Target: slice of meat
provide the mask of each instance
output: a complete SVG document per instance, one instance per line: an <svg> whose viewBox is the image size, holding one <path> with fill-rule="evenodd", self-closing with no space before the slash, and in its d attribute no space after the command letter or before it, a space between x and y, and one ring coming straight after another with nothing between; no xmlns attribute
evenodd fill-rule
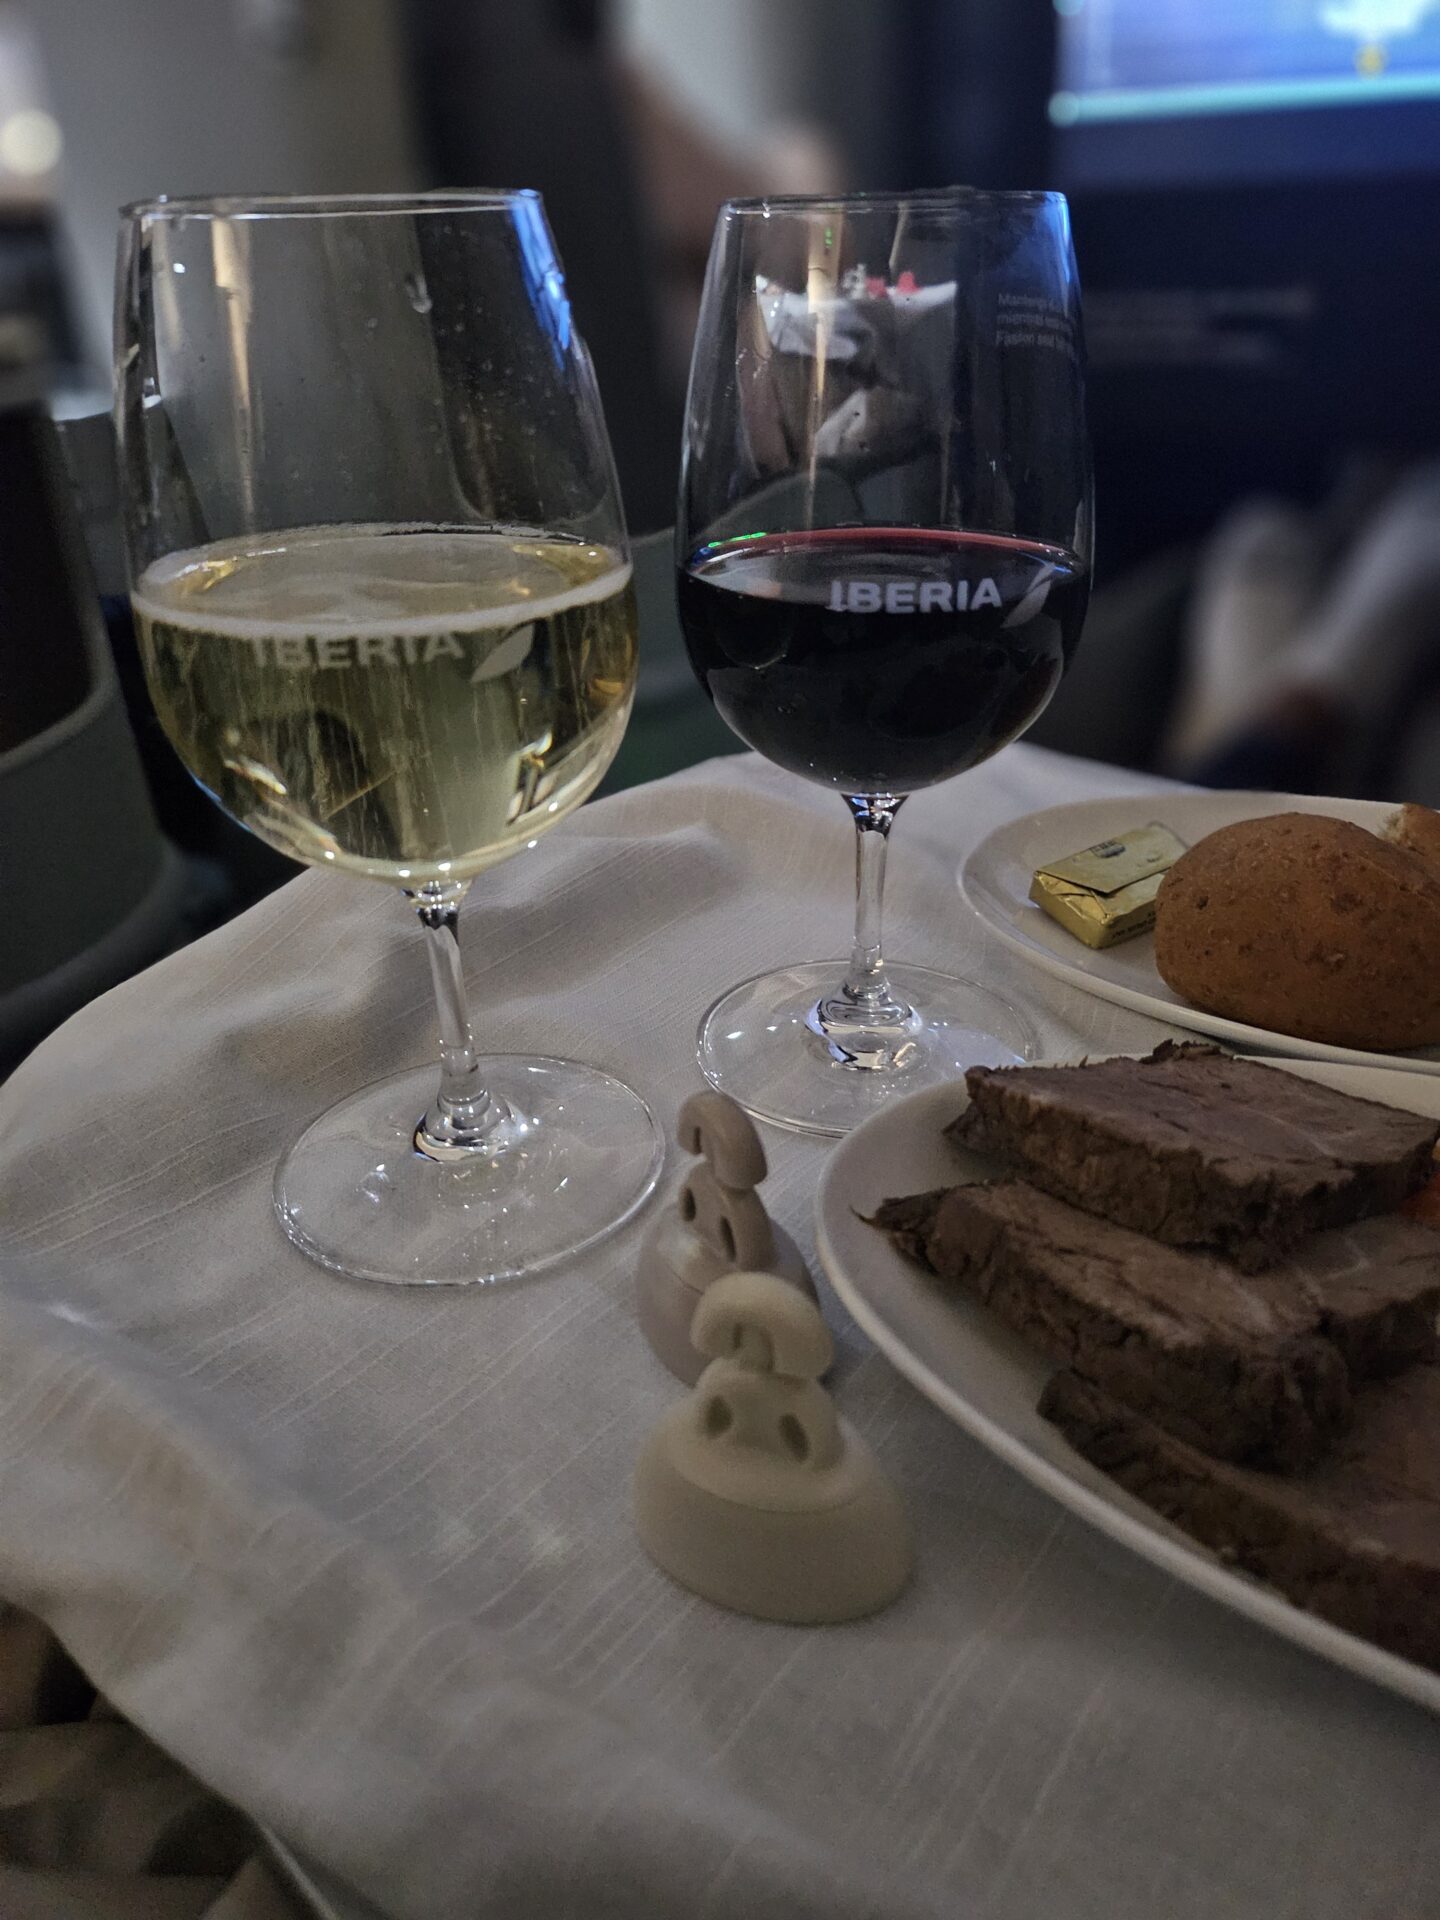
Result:
<svg viewBox="0 0 1440 1920"><path fill-rule="evenodd" d="M1270 1291L1298 1287L1314 1310L1316 1328L1340 1349L1354 1383L1380 1378L1438 1355L1437 1318L1440 1314L1440 1240L1422 1224L1395 1214L1309 1236L1281 1263L1250 1279L1250 1284Z"/></svg>
<svg viewBox="0 0 1440 1920"><path fill-rule="evenodd" d="M911 1258L923 1263L927 1262L926 1245L937 1215L949 1189L938 1189L909 1196L902 1196L884 1201L869 1222L888 1234L898 1247Z"/></svg>
<svg viewBox="0 0 1440 1920"><path fill-rule="evenodd" d="M1352 1425L1324 1462L1296 1478L1213 1460L1071 1371L1062 1371L1048 1383L1039 1408L1085 1458L1201 1542L1273 1584L1296 1604L1411 1660L1440 1669L1440 1367L1428 1365L1359 1391Z"/></svg>
<svg viewBox="0 0 1440 1920"><path fill-rule="evenodd" d="M1306 1233L1391 1211L1428 1178L1440 1125L1205 1046L1166 1042L1145 1060L1114 1059L1061 1068L972 1069L966 1077L971 1103L947 1131L963 1147L1001 1158L1037 1185L1082 1208L1174 1246L1216 1246L1252 1272L1272 1262Z"/></svg>
<svg viewBox="0 0 1440 1920"><path fill-rule="evenodd" d="M1352 1383L1434 1356L1440 1297L1440 1249L1429 1229L1394 1217L1310 1237L1289 1259L1261 1274L1247 1275L1214 1253L1170 1248L1062 1202L1022 1180L972 1185L885 1202L872 1222L945 1281L962 1284L1048 1357L1075 1370L1195 1445L1224 1458L1296 1467L1315 1461L1349 1418Z"/></svg>

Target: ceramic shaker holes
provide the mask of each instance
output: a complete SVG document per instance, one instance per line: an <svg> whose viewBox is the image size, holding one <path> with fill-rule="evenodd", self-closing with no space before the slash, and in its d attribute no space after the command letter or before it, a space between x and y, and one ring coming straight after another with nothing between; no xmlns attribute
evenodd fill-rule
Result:
<svg viewBox="0 0 1440 1920"><path fill-rule="evenodd" d="M745 1112L727 1095L708 1089L690 1096L680 1109L676 1131L682 1149L700 1160L687 1173L672 1202L651 1223L641 1243L637 1273L637 1318L656 1356L687 1386L698 1378L705 1361L690 1340L695 1311L707 1288L720 1276L739 1269L777 1274L815 1299L814 1285L795 1241L771 1221L756 1189L766 1176L767 1162L757 1131Z"/></svg>

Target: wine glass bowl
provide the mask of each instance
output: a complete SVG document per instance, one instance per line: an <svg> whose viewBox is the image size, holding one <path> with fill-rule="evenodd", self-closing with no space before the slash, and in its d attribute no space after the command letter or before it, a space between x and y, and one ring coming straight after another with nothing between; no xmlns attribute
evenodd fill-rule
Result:
<svg viewBox="0 0 1440 1920"><path fill-rule="evenodd" d="M1052 194L995 194L956 189L931 194L730 202L718 219L692 364L677 531L677 600L693 668L717 710L739 736L775 763L844 797L857 829L857 929L850 963L814 963L759 977L720 999L701 1023L698 1058L707 1078L759 1116L803 1130L841 1133L889 1099L977 1064L1029 1056L1035 1036L1022 1014L976 983L884 964L879 933L886 840L905 797L986 760L1027 728L1051 697L1078 640L1089 590L1091 502L1077 283L1064 199Z"/></svg>

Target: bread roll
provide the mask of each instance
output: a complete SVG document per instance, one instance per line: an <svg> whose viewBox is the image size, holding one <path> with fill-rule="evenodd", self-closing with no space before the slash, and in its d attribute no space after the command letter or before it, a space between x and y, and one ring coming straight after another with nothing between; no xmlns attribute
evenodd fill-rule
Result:
<svg viewBox="0 0 1440 1920"><path fill-rule="evenodd" d="M1407 802L1386 822L1383 830L1388 839L1418 855L1440 872L1440 812Z"/></svg>
<svg viewBox="0 0 1440 1920"><path fill-rule="evenodd" d="M1166 875L1158 894L1155 955L1160 977L1194 1006L1226 1018L1317 1042L1374 1050L1408 1049L1440 1042L1440 871L1418 854L1339 819L1292 812L1230 825L1197 842Z"/></svg>

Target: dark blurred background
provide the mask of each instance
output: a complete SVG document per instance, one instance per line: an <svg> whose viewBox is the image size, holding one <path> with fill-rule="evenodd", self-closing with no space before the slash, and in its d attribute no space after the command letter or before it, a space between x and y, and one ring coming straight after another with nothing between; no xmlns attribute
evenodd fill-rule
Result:
<svg viewBox="0 0 1440 1920"><path fill-rule="evenodd" d="M33 886L58 847L65 908L40 937L12 926L0 955L0 1066L97 988L240 908L291 870L197 794L150 718L128 629L107 424L109 315L117 206L159 192L382 190L429 185L534 185L543 191L601 382L633 534L660 534L672 518L684 377L715 205L726 194L968 184L1061 187L1070 193L1086 304L1099 510L1098 589L1076 669L1031 738L1065 751L1211 782L1440 801L1440 380L1440 0L624 0L0 0L0 871ZM612 781L635 781L734 746L685 670L671 608L664 536L639 546L645 664L635 722Z"/></svg>

